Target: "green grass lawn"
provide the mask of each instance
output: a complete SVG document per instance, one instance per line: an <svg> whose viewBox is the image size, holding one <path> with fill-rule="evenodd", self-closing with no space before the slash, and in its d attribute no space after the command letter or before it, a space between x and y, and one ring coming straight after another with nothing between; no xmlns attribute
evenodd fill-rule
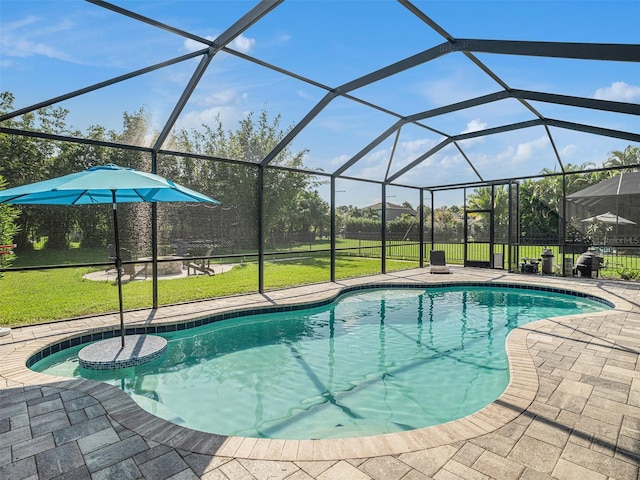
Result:
<svg viewBox="0 0 640 480"><path fill-rule="evenodd" d="M113 282L85 280L83 275L97 268L81 267L15 272L5 272L0 281L0 325L15 326L117 311L118 307L117 285ZM159 304L164 305L245 293L258 292L258 266L255 262L235 265L229 272L212 276L193 276L171 280L159 280L158 285ZM265 263L265 288L272 289L329 281L330 259L313 257ZM337 259L336 278L356 277L380 272L380 260L357 257L341 257ZM134 281L123 285L124 309L149 308L152 302L152 281ZM412 263L388 260L387 267L389 271L412 268Z"/></svg>
<svg viewBox="0 0 640 480"><path fill-rule="evenodd" d="M49 270L6 272L0 277L0 326L23 325L118 311L118 297L115 283L86 280L82 276L91 271L99 270L97 267L69 267ZM254 251L244 257L244 262L236 264L231 271L213 276L192 276L173 280L158 281L158 297L160 306L258 291L258 267ZM279 250L279 255L269 255L267 251L264 276L266 290L330 281L330 258L328 252L314 252L313 250L329 246L328 242L319 242L311 251L306 243ZM337 244L336 276L339 279L380 273L380 241L339 240ZM63 252L40 250L21 256L14 263L16 267L107 262L105 250L72 248ZM418 246L409 242L390 242L388 250L386 268L390 272L418 267ZM152 304L152 281L135 281L123 285L124 309L150 308ZM608 266L599 272L606 278L626 278L625 276L637 273L637 262L632 264L629 256L604 256ZM448 264L461 263L462 246L437 244L438 249L445 249ZM536 258L540 256L542 248L538 246L520 247L520 256ZM218 259L221 263L241 262L242 257ZM559 250L553 249L556 263L559 263ZM425 251L425 263L429 252Z"/></svg>

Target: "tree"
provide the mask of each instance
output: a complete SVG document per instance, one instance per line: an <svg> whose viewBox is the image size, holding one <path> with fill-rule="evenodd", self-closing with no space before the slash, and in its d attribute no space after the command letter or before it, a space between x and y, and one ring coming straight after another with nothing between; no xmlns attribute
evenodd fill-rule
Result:
<svg viewBox="0 0 640 480"><path fill-rule="evenodd" d="M176 158L171 167L186 184L218 199L234 218L232 228L218 234L234 240L243 241L249 249L257 246L258 230L257 213L259 164L280 142L289 131L281 129L279 114L271 121L266 111L262 111L257 117L251 112L241 121L236 131L225 131L218 117L213 125L203 125L202 130L179 131L170 141L183 151L216 157L220 160L205 160L184 157ZM301 168L306 149L295 153L286 147L277 156L271 164L287 168L265 168L263 178L263 208L265 219L263 230L266 239L276 242L289 227L289 217L299 192L313 189L317 183L313 175L293 171L288 168ZM200 221L202 236L216 235L211 230L210 223ZM256 166L242 165L227 159L240 159L255 163ZM197 230L199 226L192 225Z"/></svg>
<svg viewBox="0 0 640 480"><path fill-rule="evenodd" d="M19 186L83 170L94 165L113 163L149 171L150 158L135 151L110 149L104 147L28 137L0 134L0 170L10 186ZM46 249L68 249L69 234L78 229L82 233L84 246L102 246L110 229L109 212L104 206L87 206L80 209L62 208L55 206L34 205L21 208L21 214L18 220L20 228L16 242L20 251L30 247L29 238L47 237ZM66 124L67 109L47 107L23 115L19 118L6 121L5 125L16 129L83 137L82 131L70 131ZM84 136L91 139L137 145L142 145L149 136L150 120L142 108L133 114L123 113L123 132L107 131L101 126L90 126ZM150 238L150 224L149 205L123 205L120 215L122 229L136 230L138 235L124 236L124 243ZM9 92L0 94L0 112L12 111L14 98Z"/></svg>
<svg viewBox="0 0 640 480"><path fill-rule="evenodd" d="M54 161L60 147L58 142L26 136L0 134L0 173L6 181L8 186L15 187L47 179L54 169ZM16 119L12 119L2 122L4 126L21 130L49 133L65 133L67 129L65 121L68 110L57 108L47 107L23 115ZM47 230L52 220L56 218L57 212L53 212L52 207L38 206L28 206L20 209L21 213L17 221L19 228L16 236L17 250L25 250L31 248L29 236L38 237ZM0 96L0 113L5 113L13 110L14 96L9 92L2 92ZM66 221L61 217L54 222L58 227Z"/></svg>
<svg viewBox="0 0 640 480"><path fill-rule="evenodd" d="M640 163L640 147L628 145L623 151L616 150L609 153L609 158L602 164L607 167L617 168L627 166L637 166L633 170L637 170Z"/></svg>
<svg viewBox="0 0 640 480"><path fill-rule="evenodd" d="M562 210L561 204L563 196L562 175L556 175L554 170L544 169L540 172L546 176L536 180L526 180L522 182L520 189L521 232L524 237L532 242L540 242L544 243L557 241L560 230L560 217ZM579 165L571 164L565 165L564 170L566 174L566 194L568 195L587 187L601 179L597 174L584 172L596 166L592 163L588 162Z"/></svg>
<svg viewBox="0 0 640 480"><path fill-rule="evenodd" d="M12 245L19 228L16 222L19 214L19 210L7 204L0 204L0 245ZM13 253L0 254L0 267L7 268L11 262L15 257ZM0 190L6 188L7 182L0 175Z"/></svg>
<svg viewBox="0 0 640 480"><path fill-rule="evenodd" d="M434 233L435 242L458 242L462 240L463 234L463 224L459 216L451 209L445 205L435 209L433 213L435 230Z"/></svg>
<svg viewBox="0 0 640 480"><path fill-rule="evenodd" d="M419 220L417 215L412 215L404 212L402 215L387 223L386 227L388 239L391 240L408 241L406 240L416 241L418 240L419 224Z"/></svg>
<svg viewBox="0 0 640 480"><path fill-rule="evenodd" d="M329 204L320 197L317 190L312 191L300 190L296 197L294 207L290 212L289 221L289 227L290 233L296 233L300 236L299 240L313 240L317 236L323 236L329 227Z"/></svg>
<svg viewBox="0 0 640 480"><path fill-rule="evenodd" d="M481 187L477 188L469 195L468 202L468 210L491 210L493 207L494 215L494 230L496 241L505 241L508 237L509 214L508 199L508 188L503 185L493 187L493 199L492 197L492 187ZM479 239L489 239L489 217L485 214L480 214L476 216L476 220L470 227L472 235Z"/></svg>
<svg viewBox="0 0 640 480"><path fill-rule="evenodd" d="M121 236L122 246L135 256L148 256L151 251L152 226L151 219L151 211L152 207L150 203L124 203L118 206L119 231L129 233ZM148 145L157 136L152 127L152 119L145 109L141 108L133 113L123 112L123 127L121 132L112 131L105 133L110 141L129 145ZM107 155L109 162L147 172L151 171L151 158L149 154L127 149L109 149ZM88 134L103 135L103 129L94 126Z"/></svg>
<svg viewBox="0 0 640 480"><path fill-rule="evenodd" d="M77 228L81 235L81 247L91 248L104 247L106 239L111 238L111 225L112 219L111 210L102 205L84 205L80 208L64 209L73 218L69 228ZM111 150L102 146L90 144L70 143L65 142L60 145L60 150L55 160L55 170L61 174L66 174L85 170L93 166L106 164L112 162ZM92 140L105 141L107 133L103 126L90 126L84 136ZM77 132L77 136L82 135Z"/></svg>

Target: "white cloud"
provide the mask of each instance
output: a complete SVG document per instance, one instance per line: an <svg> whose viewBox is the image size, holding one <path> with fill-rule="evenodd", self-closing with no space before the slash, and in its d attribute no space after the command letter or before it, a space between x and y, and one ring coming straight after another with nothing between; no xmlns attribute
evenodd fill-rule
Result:
<svg viewBox="0 0 640 480"><path fill-rule="evenodd" d="M39 39L39 37L49 38L54 35L60 35L72 28L73 24L70 20L64 19L56 23L51 24L43 23L44 19L39 18L35 16L28 16L21 20L3 26L3 34L0 38L0 48L4 57L27 57L39 55L61 60L73 62L75 61L72 56L54 47L48 43Z"/></svg>
<svg viewBox="0 0 640 480"><path fill-rule="evenodd" d="M487 128L488 124L487 122L483 122L479 119L475 119L468 122L465 129L460 133L462 134L476 132L481 131ZM467 148L472 145L476 145L485 141L485 136L479 136L477 137L469 138L464 140L464 144Z"/></svg>
<svg viewBox="0 0 640 480"><path fill-rule="evenodd" d="M230 44L230 47L234 49L239 51L239 52L247 54L252 50L256 43L255 39L246 37L242 35L240 35L233 40Z"/></svg>
<svg viewBox="0 0 640 480"><path fill-rule="evenodd" d="M597 89L593 97L593 98L605 100L627 102L635 102L640 100L640 86L630 85L624 82L613 82L611 86Z"/></svg>
<svg viewBox="0 0 640 480"><path fill-rule="evenodd" d="M250 52L253 48L255 46L256 40L252 38L246 37L244 35L240 35L233 40L229 45L231 48L245 54ZM191 39L186 39L183 43L183 49L188 52L193 52L208 47L208 45L199 42ZM213 41L218 37L214 36L206 36L205 40Z"/></svg>
<svg viewBox="0 0 640 480"><path fill-rule="evenodd" d="M208 47L208 45L199 42L192 39L185 39L183 43L183 48L186 52L190 53ZM213 41L216 37L207 36L206 39Z"/></svg>
<svg viewBox="0 0 640 480"><path fill-rule="evenodd" d="M549 147L549 141L547 137L541 137L530 142L521 143L514 147L510 145L496 156L497 163L502 165L512 163L523 163L533 158L541 151Z"/></svg>
<svg viewBox="0 0 640 480"><path fill-rule="evenodd" d="M423 154L437 143L432 140L423 138L423 139L412 140L408 141L400 142L399 147L397 154L404 156L413 157L417 157Z"/></svg>
<svg viewBox="0 0 640 480"><path fill-rule="evenodd" d="M390 149L379 149L369 153L362 158L359 162L362 165L366 164L369 165L377 165L384 161L385 166L388 161L390 153Z"/></svg>
<svg viewBox="0 0 640 480"><path fill-rule="evenodd" d="M176 123L176 128L190 130L192 129L201 130L203 123L214 127L216 118L218 118L226 130L235 130L239 121L246 115L246 112L242 112L234 106L217 106L208 109L189 112L182 116Z"/></svg>
<svg viewBox="0 0 640 480"><path fill-rule="evenodd" d="M329 163L332 166L338 167L342 165L348 161L351 157L351 156L346 154L342 154L331 159Z"/></svg>
<svg viewBox="0 0 640 480"><path fill-rule="evenodd" d="M232 103L236 103L240 100L244 100L248 97L247 93L242 94L238 94L236 90L232 88L228 88L228 89L217 91L208 96L200 102L203 105L212 105L216 106L227 105Z"/></svg>
<svg viewBox="0 0 640 480"><path fill-rule="evenodd" d="M40 18L34 15L28 15L22 19L15 22L9 23L3 27L5 33L17 30L23 27L30 27L34 24L41 20Z"/></svg>
<svg viewBox="0 0 640 480"><path fill-rule="evenodd" d="M203 98L193 99L193 106L198 105L205 108L192 110L182 115L177 122L177 128L184 129L194 129L199 130L203 124L214 125L215 118L219 118L224 128L228 130L235 130L239 121L246 116L247 113L243 107L250 96L245 92L239 92L235 89L231 88L216 91Z"/></svg>
<svg viewBox="0 0 640 480"><path fill-rule="evenodd" d="M562 148L559 153L561 159L571 159L575 154L575 153L579 151L579 147L578 146L573 144L569 144Z"/></svg>
<svg viewBox="0 0 640 480"><path fill-rule="evenodd" d="M467 123L466 129L461 132L462 134L480 131L486 129L487 125L488 125L487 122L483 122L478 119L474 119Z"/></svg>
<svg viewBox="0 0 640 480"><path fill-rule="evenodd" d="M432 164L437 162L439 169L450 170L454 169L457 170L461 167L459 166L466 164L466 160L459 154L450 155L442 155L441 157L433 159ZM428 166L430 164L424 163Z"/></svg>
<svg viewBox="0 0 640 480"><path fill-rule="evenodd" d="M497 154L495 158L498 164L503 164L513 158L516 149L512 146L507 146L503 151ZM482 155L484 165L490 164L492 160L490 156L486 155Z"/></svg>
<svg viewBox="0 0 640 480"><path fill-rule="evenodd" d="M461 175L466 175L469 169L467 164L463 157L459 154L454 154L438 153L421 162L421 163L404 174L399 180L404 183L419 185L435 185L451 183L457 183L457 178Z"/></svg>
<svg viewBox="0 0 640 480"><path fill-rule="evenodd" d="M548 146L548 139L542 138L530 142L524 143L518 145L513 159L517 162L522 162L533 158L535 152L541 148L543 144Z"/></svg>
<svg viewBox="0 0 640 480"><path fill-rule="evenodd" d="M364 178L376 180L382 180L386 171L386 166L380 165L376 165L374 166L366 167L359 171L358 175L360 175Z"/></svg>
<svg viewBox="0 0 640 480"><path fill-rule="evenodd" d="M72 61L72 57L44 43L30 41L30 40L23 39L11 42L3 43L3 49L7 55L21 57L26 57L34 55L39 55L51 58L67 61Z"/></svg>
<svg viewBox="0 0 640 480"><path fill-rule="evenodd" d="M391 166L390 176L406 165L415 160L429 150L436 142L429 139L417 139L398 143ZM369 177L366 178L372 178L381 179L386 171L391 154L392 147L375 150L368 154L357 163ZM340 158L346 157L343 162L351 158L347 156L341 156Z"/></svg>

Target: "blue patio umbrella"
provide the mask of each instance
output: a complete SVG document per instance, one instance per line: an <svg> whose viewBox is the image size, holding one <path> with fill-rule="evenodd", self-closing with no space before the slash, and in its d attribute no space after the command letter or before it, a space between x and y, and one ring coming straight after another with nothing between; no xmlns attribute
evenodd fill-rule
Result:
<svg viewBox="0 0 640 480"><path fill-rule="evenodd" d="M124 348L124 328L121 270L122 264L118 231L117 214L117 204L129 202L202 202L219 204L220 202L200 193L177 184L161 176L111 164L95 166L83 171L52 179L0 191L0 203L30 205L79 205L112 203L116 257L115 262L117 277L122 344Z"/></svg>

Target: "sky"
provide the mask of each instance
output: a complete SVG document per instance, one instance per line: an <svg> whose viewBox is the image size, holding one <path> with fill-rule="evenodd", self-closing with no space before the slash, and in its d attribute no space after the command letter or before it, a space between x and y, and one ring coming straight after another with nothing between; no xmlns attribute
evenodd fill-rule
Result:
<svg viewBox="0 0 640 480"><path fill-rule="evenodd" d="M334 88L445 42L443 37L394 0L286 0L232 42L230 48L313 81L302 81L222 52L215 56L178 119L173 131L196 129L219 118L226 130L235 130L246 114L267 111L272 119L279 115L283 130L298 123L327 93L323 87ZM163 29L139 22L89 2L77 0L1 0L0 5L0 91L10 91L15 97L14 107L21 108L199 50L204 45ZM340 96L329 103L291 143L292 151L308 150L304 161L307 168L333 172L396 122L399 117L367 106L366 101L402 117L499 91L501 87L461 53L455 52L350 92L360 102ZM415 0L413 4L454 38L640 44L640 0L506 1ZM510 178L560 169L545 128L539 126L459 142L466 157L453 145L443 148L398 179L398 183L411 186L449 185L471 181ZM640 104L640 62L609 62L511 56L479 53L475 56L511 88ZM124 113L147 112L155 130L161 130L200 60L192 59L54 105L69 110L67 122L84 133L93 124L121 131ZM403 126L398 135L394 132L344 174L382 181L442 142L442 134L455 135L533 119L532 113L512 98ZM213 41L258 2L205 0L118 0L111 3L157 21ZM563 164L602 163L611 151L625 149L628 141L549 127ZM531 105L547 118L640 133L640 118L532 101ZM337 203L364 206L380 201L380 188L377 184L338 180ZM418 204L418 193L413 189L390 187L387 193L389 202ZM461 193L438 193L436 204L462 204ZM328 196L328 188L321 187L321 195Z"/></svg>

